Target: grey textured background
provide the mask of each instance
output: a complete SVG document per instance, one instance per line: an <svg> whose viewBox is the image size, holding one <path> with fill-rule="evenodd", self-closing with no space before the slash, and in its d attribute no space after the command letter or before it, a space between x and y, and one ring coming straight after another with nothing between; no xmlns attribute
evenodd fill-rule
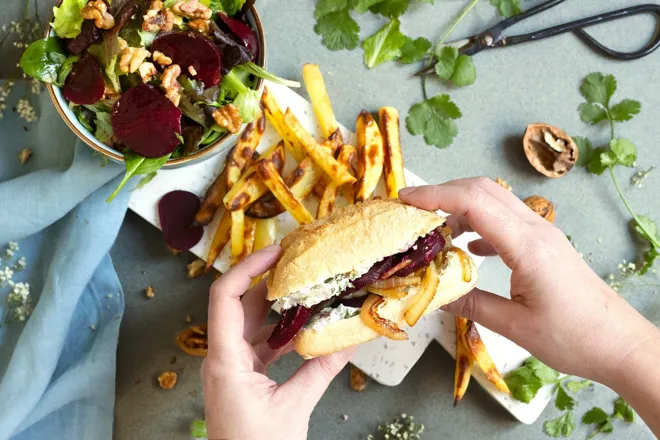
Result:
<svg viewBox="0 0 660 440"><path fill-rule="evenodd" d="M555 124L573 135L589 136L596 145L609 140L605 127L589 127L580 122L576 109L582 100L577 89L583 77L594 70L613 74L619 79L618 99L631 98L642 101L642 113L632 121L618 126L617 135L632 139L639 148L639 166L645 168L657 163L657 140L660 134L655 109L660 108L660 52L639 61L617 63L594 53L571 34L535 43L485 52L475 56L478 78L474 85L460 90L432 83L430 93L449 92L465 114L458 122L459 134L451 148L439 151L401 130L406 166L432 184L475 174L506 179L520 198L538 193L556 203L557 225L574 239L601 276L615 271L620 260L634 257L633 243L627 227L629 216L618 199L608 176L595 177L578 168L560 180L549 180L536 173L527 163L521 149L520 139L527 123L544 122ZM172 256L166 249L159 232L137 216L129 212L112 255L125 290L127 304L119 344L115 439L122 440L149 438L186 440L190 420L204 417L198 359L183 355L174 345L175 334L186 326L184 319L190 313L196 322L205 322L208 288L212 279L187 280L184 266L193 259L191 255ZM380 423L404 411L426 425L426 439L542 439L542 422L560 413L550 406L534 426L520 425L475 383L457 408L452 408L453 359L436 344L431 346L400 387L390 388L373 383L360 395L349 389L347 370L337 377L311 417L309 439L362 439ZM315 62L321 66L338 120L351 128L360 109L374 110L383 105L397 106L404 118L410 106L422 99L418 81L409 77L417 66L402 67L391 62L370 71L362 66L362 50L329 52L313 32L313 1L258 0L257 5L268 36L268 69L284 77L300 80L302 63ZM435 5L417 4L402 19L402 32L435 40L466 0L437 0ZM515 27L515 34L636 3L626 0L573 0ZM617 50L638 48L653 32L653 19L641 16L599 26L589 32ZM624 191L637 211L660 220L660 174L652 172L643 189L633 188L628 182L633 170L617 171ZM657 287L628 289L622 294L653 322L660 323L660 304ZM483 1L455 32L455 39L465 37L499 20L487 0ZM580 393L577 417L596 404L608 410L615 396L603 386ZM508 279L500 263L491 259L482 268L483 287L499 291L507 289ZM654 437L640 421L627 428L617 421L612 438L649 439ZM301 362L293 354L276 363L269 371L276 380L285 380ZM181 370L176 389L166 392L156 386L157 373L166 369ZM358 17L363 38L377 30L385 21L367 14ZM18 15L23 1L5 0L0 15L0 24ZM17 50L2 48L1 77L9 76ZM147 301L142 291L150 283L156 290L155 298ZM572 438L585 438L589 428L580 425ZM41 6L52 5L53 1L38 1ZM539 1L527 1L526 8Z"/></svg>

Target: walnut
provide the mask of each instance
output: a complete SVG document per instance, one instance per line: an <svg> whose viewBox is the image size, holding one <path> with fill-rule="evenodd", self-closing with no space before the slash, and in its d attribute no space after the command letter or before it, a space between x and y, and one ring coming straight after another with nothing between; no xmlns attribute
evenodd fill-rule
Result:
<svg viewBox="0 0 660 440"><path fill-rule="evenodd" d="M539 215L551 223L554 223L555 215L554 206L552 202L542 197L538 196L530 196L523 201L527 206Z"/></svg>
<svg viewBox="0 0 660 440"><path fill-rule="evenodd" d="M365 390L367 385L368 381L367 377L364 372L359 369L353 365L350 365L349 376L349 385L354 391L361 392Z"/></svg>
<svg viewBox="0 0 660 440"><path fill-rule="evenodd" d="M118 43L120 52L123 51L129 47L127 41L124 39L120 37L118 37Z"/></svg>
<svg viewBox="0 0 660 440"><path fill-rule="evenodd" d="M18 154L18 158L21 164L25 164L32 157L33 153L33 151L29 148L23 148Z"/></svg>
<svg viewBox="0 0 660 440"><path fill-rule="evenodd" d="M173 12L179 16L183 16L190 19L203 19L207 20L211 18L212 14L212 10L207 6L203 4L197 0L183 0L175 3L172 7Z"/></svg>
<svg viewBox="0 0 660 440"><path fill-rule="evenodd" d="M141 78L144 83L148 83L157 73L157 71L153 63L147 62L143 62L138 69L139 75L140 73Z"/></svg>
<svg viewBox="0 0 660 440"><path fill-rule="evenodd" d="M175 371L165 371L159 375L158 380L160 387L164 389L173 389L177 381L178 375Z"/></svg>
<svg viewBox="0 0 660 440"><path fill-rule="evenodd" d="M207 355L208 347L208 343L207 324L197 326L192 326L182 332L177 336L176 341L180 349L186 353L193 356L205 357Z"/></svg>
<svg viewBox="0 0 660 440"><path fill-rule="evenodd" d="M108 12L106 3L102 0L91 0L81 11L81 16L86 20L93 20L96 27L100 29L110 29L114 27L115 21L112 15Z"/></svg>
<svg viewBox="0 0 660 440"><path fill-rule="evenodd" d="M192 77L193 75L193 77L197 75L197 72L191 64L188 68L188 72L189 72Z"/></svg>
<svg viewBox="0 0 660 440"><path fill-rule="evenodd" d="M240 115L240 112L238 108L232 104L227 104L222 107L216 110L212 113L212 117L218 125L227 129L231 133L237 133L242 125L243 121Z"/></svg>
<svg viewBox="0 0 660 440"><path fill-rule="evenodd" d="M168 66L172 64L172 59L161 52L159 51L154 51L152 57L155 62L162 66Z"/></svg>
<svg viewBox="0 0 660 440"><path fill-rule="evenodd" d="M512 187L504 180L499 177L497 177L495 181L497 184L510 191L512 191Z"/></svg>
<svg viewBox="0 0 660 440"><path fill-rule="evenodd" d="M151 55L149 51L144 48L139 48L127 47L120 52L119 67L122 72L127 73L135 73L145 60L145 59Z"/></svg>
<svg viewBox="0 0 660 440"><path fill-rule="evenodd" d="M187 274L188 278L194 278L199 276L205 273L206 263L200 259L196 259L187 266Z"/></svg>
<svg viewBox="0 0 660 440"><path fill-rule="evenodd" d="M194 19L196 20L192 20L187 23L189 28L205 35L209 35L210 31L210 20L200 19Z"/></svg>
<svg viewBox="0 0 660 440"><path fill-rule="evenodd" d="M159 0L152 0L149 8L143 17L144 21L142 25L142 30L149 32L162 32L171 31L175 24L180 24L181 22L170 9L163 9L163 2Z"/></svg>
<svg viewBox="0 0 660 440"><path fill-rule="evenodd" d="M111 99L117 97L121 94L121 90L116 90L112 84L111 83L107 83L105 84L104 95L104 99Z"/></svg>
<svg viewBox="0 0 660 440"><path fill-rule="evenodd" d="M578 157L578 148L574 141L562 130L548 124L531 124L528 125L523 138L523 147L528 160L535 169L548 177L557 178L562 176L572 169L576 162Z"/></svg>
<svg viewBox="0 0 660 440"><path fill-rule="evenodd" d="M181 69L179 65L173 64L165 69L161 78L161 87L166 91L166 96L174 105L178 107L180 101L181 95L181 87L177 80L181 73Z"/></svg>
<svg viewBox="0 0 660 440"><path fill-rule="evenodd" d="M145 290L145 296L150 299L154 298L155 294L155 290L150 284Z"/></svg>

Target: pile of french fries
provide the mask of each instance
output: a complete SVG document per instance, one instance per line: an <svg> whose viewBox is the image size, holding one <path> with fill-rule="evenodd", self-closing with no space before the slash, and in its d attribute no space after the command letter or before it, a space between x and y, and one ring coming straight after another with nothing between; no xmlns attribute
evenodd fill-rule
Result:
<svg viewBox="0 0 660 440"><path fill-rule="evenodd" d="M350 204L369 200L383 174L388 197L396 198L399 190L405 186L399 128L399 118L397 110L391 107L382 107L378 113L379 125L366 110L358 116L356 124L358 143L357 147L345 143L334 115L322 75L316 64L305 64L303 70L303 78L311 99L315 115L320 124L322 139L318 141L303 127L290 109L283 110L266 88L261 99L262 115L248 125L227 159L223 170L207 191L195 219L197 225L208 225L216 215L221 216L206 257L206 271L210 269L227 244L231 250L232 264L236 264L248 255L275 242L277 234L277 216L286 211L301 225L333 213L340 195ZM264 133L267 120L282 139L259 155L256 151ZM309 197L318 197L318 209L314 216L302 203ZM282 174L287 156L296 161L295 168L287 174Z"/></svg>

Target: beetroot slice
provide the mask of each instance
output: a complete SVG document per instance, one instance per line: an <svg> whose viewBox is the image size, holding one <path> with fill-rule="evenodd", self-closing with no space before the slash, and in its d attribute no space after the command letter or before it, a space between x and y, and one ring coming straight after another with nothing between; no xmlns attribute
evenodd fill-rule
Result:
<svg viewBox="0 0 660 440"><path fill-rule="evenodd" d="M159 51L172 59L174 64L178 64L181 68L183 73L190 76L189 67L193 67L196 72L194 79L202 81L207 88L219 84L221 79L221 58L214 44L201 34L190 31L165 33L159 36L152 42L152 51Z"/></svg>
<svg viewBox="0 0 660 440"><path fill-rule="evenodd" d="M165 194L160 200L158 206L161 227L165 240L169 247L179 251L188 250L197 244L201 239L203 235L203 227L193 225L195 215L199 209L201 202L197 195L187 191L177 190Z"/></svg>
<svg viewBox="0 0 660 440"><path fill-rule="evenodd" d="M85 20L82 25L81 32L78 36L73 39L66 39L66 48L71 54L78 55L80 54L90 46L103 38L101 31L97 28L92 20Z"/></svg>
<svg viewBox="0 0 660 440"><path fill-rule="evenodd" d="M87 52L80 60L73 64L72 69L66 80L62 90L65 99L75 104L94 104L103 97L105 86L100 63L96 58Z"/></svg>
<svg viewBox="0 0 660 440"><path fill-rule="evenodd" d="M299 305L284 311L283 312L278 323L267 341L270 348L274 350L284 347L298 332L305 324L308 320L312 313L312 309Z"/></svg>
<svg viewBox="0 0 660 440"><path fill-rule="evenodd" d="M222 13L218 13L218 16L221 21L228 26L232 33L241 40L243 44L249 51L252 55L252 62L256 59L258 52L258 39L253 29L243 21L229 17Z"/></svg>
<svg viewBox="0 0 660 440"><path fill-rule="evenodd" d="M115 104L112 113L112 124L115 136L127 147L133 151L145 157L159 157L173 152L179 144L179 140L176 135L181 133L181 111L175 106L153 86L142 84L128 89Z"/></svg>

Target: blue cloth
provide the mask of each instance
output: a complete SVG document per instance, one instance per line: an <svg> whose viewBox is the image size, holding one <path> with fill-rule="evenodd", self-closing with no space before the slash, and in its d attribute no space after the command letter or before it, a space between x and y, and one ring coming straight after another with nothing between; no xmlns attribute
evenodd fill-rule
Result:
<svg viewBox="0 0 660 440"><path fill-rule="evenodd" d="M36 440L45 439L111 439L115 384L115 360L120 321L124 306L121 287L108 253L117 235L126 211L130 192L127 188L109 205L105 201L119 182L124 167L111 163L101 168L99 158L68 129L55 110L46 92L32 99L40 116L39 122L27 124L10 110L23 95L22 85L18 84L9 99L4 119L0 119L0 255L4 255L9 241L18 241L19 249L13 257L0 260L0 269L4 266L15 266L20 255L27 258L27 268L13 275L13 282L28 282L35 307L28 321L5 324L0 327L0 439ZM0 288L0 319L5 320L9 287ZM16 156L25 147L31 148L35 154L24 166Z"/></svg>

